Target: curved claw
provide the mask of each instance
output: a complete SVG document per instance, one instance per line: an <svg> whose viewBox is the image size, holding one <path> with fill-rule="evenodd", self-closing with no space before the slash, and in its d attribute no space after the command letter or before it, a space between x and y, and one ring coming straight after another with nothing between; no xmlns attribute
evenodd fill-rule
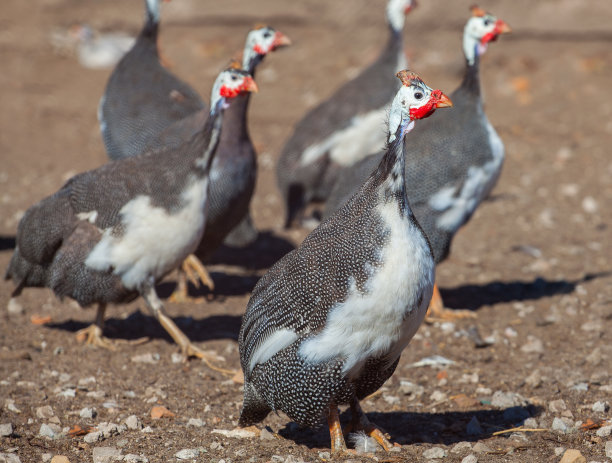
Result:
<svg viewBox="0 0 612 463"><path fill-rule="evenodd" d="M200 281L212 291L214 291L214 283L208 272L200 260L195 255L191 254L183 261L182 268L188 278L197 289L200 285Z"/></svg>
<svg viewBox="0 0 612 463"><path fill-rule="evenodd" d="M75 333L76 338L78 342L85 342L86 344L104 348L111 351L116 351L116 347L109 339L102 336L102 330L98 325L93 324L85 328L80 330Z"/></svg>

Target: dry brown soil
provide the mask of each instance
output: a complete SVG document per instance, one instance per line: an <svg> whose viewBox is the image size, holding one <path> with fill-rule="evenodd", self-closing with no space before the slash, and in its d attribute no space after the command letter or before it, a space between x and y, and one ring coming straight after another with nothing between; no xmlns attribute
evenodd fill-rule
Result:
<svg viewBox="0 0 612 463"><path fill-rule="evenodd" d="M423 326L404 354L396 372L379 394L363 402L365 411L402 446L399 453L375 453L379 461L427 461L428 450L438 446L449 453L442 461L460 462L471 450L481 462L557 462L555 447L579 449L588 461L605 462L605 437L596 436L596 430L552 431L553 418L565 418L570 427L588 421L611 420L610 412L593 411L593 403L612 400L612 238L612 192L611 3L562 0L491 0L482 5L508 22L515 32L491 45L481 67L487 113L506 145L507 159L498 186L453 243L452 255L437 271L447 306L473 309L478 319ZM95 311L79 309L73 302L56 300L49 290L27 289L21 299L24 313L9 315L5 309L13 283L0 282L0 423L13 423L13 436L0 438L0 451L17 453L22 462L39 462L45 453L67 455L71 462L90 462L95 446L117 447L124 454L144 455L150 462L175 461L179 449L201 449L196 461L323 461L330 444L325 430L301 430L282 415L270 415L260 427L269 426L273 439L238 439L211 432L216 429L231 430L236 426L242 399L241 386L197 361L172 363L176 347L145 309L142 300L108 309L106 335L118 342L116 353L77 344L73 333L93 321ZM218 288L200 304L167 304L169 312L195 343L224 357L228 368L239 368L237 341L240 319L257 278L280 256L303 238L304 231L281 231L281 203L275 186L274 165L282 146L302 114L376 57L386 38L382 1L354 0L350 2L261 0L247 1L176 0L163 6L161 44L171 69L208 98L213 77L241 47L247 30L257 22L267 22L291 36L293 46L268 57L257 74L260 91L252 100L251 133L260 153L258 186L253 203L255 222L265 235L249 252L225 252L210 269ZM110 71L83 69L73 57L56 53L48 40L52 32L82 21L102 30L123 30L136 35L143 16L141 0L4 0L0 20L0 160L0 269L7 267L19 218L29 206L58 189L69 176L107 162L96 119L96 108ZM472 0L424 0L407 20L405 40L412 68L433 86L450 91L460 82L463 65L459 38ZM42 423L58 423L62 428L120 422L134 414L152 431L127 430L96 444L85 443L83 437L47 439L38 435ZM490 404L496 390L525 397L516 410ZM413 362L436 354L456 362L446 367L411 367ZM492 434L520 424L529 415L541 432ZM174 418L151 419L150 410L160 403L175 414ZM36 409L50 404L56 418L39 418ZM98 410L95 419L80 418L79 411L86 406ZM467 425L476 416L483 433L468 434ZM161 285L160 293L167 298L174 281L174 274ZM474 331L494 344L476 348ZM474 448L451 453L457 443L467 441ZM32 316L52 319L44 326L31 323ZM424 388L409 395L406 380ZM203 426L187 426L189 418L201 418ZM153 364L134 361L150 353ZM76 397L57 395L72 388ZM353 460L373 461L360 455Z"/></svg>

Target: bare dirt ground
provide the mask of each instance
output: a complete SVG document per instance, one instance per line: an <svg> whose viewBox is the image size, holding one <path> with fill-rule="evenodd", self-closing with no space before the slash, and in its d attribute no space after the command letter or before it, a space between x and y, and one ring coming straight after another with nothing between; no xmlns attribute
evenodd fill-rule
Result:
<svg viewBox="0 0 612 463"><path fill-rule="evenodd" d="M596 427L612 417L608 404L612 402L612 179L611 142L612 3L557 0L503 2L494 0L481 4L512 25L514 33L491 45L481 67L488 116L506 144L507 160L498 187L454 241L451 257L438 268L442 294L449 307L473 309L478 319L423 326L405 352L397 370L379 394L363 402L365 411L401 445L398 453L375 453L378 461L460 461L471 453L481 462L558 462L565 449L576 449L590 462L606 462L606 442L612 439ZM110 447L130 461L176 462L184 449L195 449L187 461L319 462L329 459L329 437L326 430L301 430L284 416L270 415L260 427L269 431L252 438L228 437L214 431L235 429L242 399L241 386L197 361L173 363L176 346L147 312L142 301L109 309L105 334L118 342L116 353L78 345L73 333L93 321L94 311L56 300L50 291L30 289L20 298L25 311L11 314L5 309L13 283L1 281L0 294L0 424L13 424L10 436L0 437L1 461L39 462L59 454L74 462L104 461L100 447ZM227 252L210 268L218 288L200 304L167 304L169 313L197 344L224 357L228 368L239 368L237 335L250 290L266 268L304 236L304 232L282 232L281 204L275 185L274 166L281 147L304 112L374 58L386 40L383 0L350 2L259 0L254 2L177 0L163 6L161 44L173 70L208 99L213 77L242 46L246 31L257 22L267 22L292 37L293 46L268 57L257 74L260 93L253 98L250 117L252 136L260 153L258 188L253 203L255 222L265 235L260 244L247 252ZM11 255L18 220L28 207L59 188L70 175L106 163L95 111L110 71L81 68L74 57L55 53L48 39L53 31L84 21L103 31L121 30L137 34L143 15L141 0L42 0L36 3L5 0L0 18L0 98L0 268L5 269ZM463 68L460 39L471 1L424 0L407 20L405 39L411 65L431 85L451 92L459 83ZM449 365L417 367L413 363L436 354L455 362ZM66 434L77 426L98 433L99 440ZM160 404L174 415L153 420L150 410ZM537 431L493 434L522 424ZM173 287L173 275L159 289L165 298ZM359 454L337 460L373 461ZM46 325L32 324L32 318L51 317Z"/></svg>

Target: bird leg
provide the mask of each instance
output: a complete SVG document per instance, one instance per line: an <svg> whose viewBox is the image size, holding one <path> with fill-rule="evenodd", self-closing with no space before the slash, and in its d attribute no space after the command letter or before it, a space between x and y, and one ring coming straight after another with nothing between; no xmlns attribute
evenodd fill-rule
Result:
<svg viewBox="0 0 612 463"><path fill-rule="evenodd" d="M334 403L329 406L328 417L328 423L331 441L331 449L332 453L342 452L346 452L347 450L346 444L343 435L340 423L338 408Z"/></svg>
<svg viewBox="0 0 612 463"><path fill-rule="evenodd" d="M348 428L350 428L350 432L362 431L377 441L386 451L390 451L394 446L377 426L371 423L363 411L357 399L353 398L350 404L352 415L351 422Z"/></svg>
<svg viewBox="0 0 612 463"><path fill-rule="evenodd" d="M476 314L469 310L453 310L445 308L437 284L434 284L433 294L428 308L425 321L429 323L440 320L452 320L470 318L476 318Z"/></svg>
<svg viewBox="0 0 612 463"><path fill-rule="evenodd" d="M150 282L142 285L141 293L147 305L157 320L179 346L183 355L186 359L190 357L196 357L202 359L207 366L213 370L232 376L237 372L218 367L211 363L212 360L218 360L218 357L206 353L194 345L184 333L165 312L163 305L156 292L153 283Z"/></svg>
<svg viewBox="0 0 612 463"><path fill-rule="evenodd" d="M102 336L104 324L104 317L106 308L106 304L100 302L98 305L95 323L87 327L76 332L76 338L78 342L84 342L87 344L92 345L114 351L117 349L112 342L106 338Z"/></svg>
<svg viewBox="0 0 612 463"><path fill-rule="evenodd" d="M196 288L200 288L200 281L212 291L214 290L214 283L207 270L198 258L191 253L183 262L181 267L178 271L177 287L169 298L170 301L179 303L190 302L201 302L202 298L190 298L188 295L187 280L188 278Z"/></svg>

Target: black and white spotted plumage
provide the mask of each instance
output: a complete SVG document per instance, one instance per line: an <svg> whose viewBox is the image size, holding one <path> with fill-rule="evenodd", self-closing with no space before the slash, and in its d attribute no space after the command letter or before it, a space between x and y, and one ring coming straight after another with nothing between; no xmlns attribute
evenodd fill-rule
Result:
<svg viewBox="0 0 612 463"><path fill-rule="evenodd" d="M219 140L225 99L216 97L211 115L202 131L177 148L154 151L108 163L96 169L74 176L56 193L28 209L18 225L15 250L5 276L14 281L17 287L12 296L18 296L25 287L50 287L58 297L72 297L84 308L92 304L121 303L134 299L145 290L154 290L154 284L180 264L196 247L203 233L209 172ZM219 75L213 93L222 86L250 79L242 70L226 70Z"/></svg>
<svg viewBox="0 0 612 463"><path fill-rule="evenodd" d="M406 155L405 173L408 197L414 214L431 242L437 263L448 257L452 240L458 229L468 221L478 206L488 195L499 178L504 160L504 147L500 138L486 117L481 96L479 76L479 55L476 44L467 46L473 52L466 51L466 70L462 83L450 96L454 104L453 111L446 111L419 124L405 143ZM331 215L353 194L376 167L384 153L377 153L343 170L326 203L324 217ZM464 37L470 34L468 25L473 22L480 23L487 20L493 25L498 20L489 15L484 17L472 17L466 26Z"/></svg>
<svg viewBox="0 0 612 463"><path fill-rule="evenodd" d="M148 145L150 140L171 124L199 110L206 110L206 106L196 91L165 68L160 64L157 42L158 37L160 0L145 0L146 10L146 18L145 23L133 47L121 60L111 74L99 106L98 115L103 140L108 156L114 160L141 154Z"/></svg>
<svg viewBox="0 0 612 463"><path fill-rule="evenodd" d="M331 405L340 405L361 399L377 390L393 373L401 353L422 321L432 292L434 265L429 243L413 216L406 198L403 171L403 138L411 123L406 107L414 101L406 96L416 88L432 91L419 80L401 88L391 110L401 116L396 129L390 128L390 141L385 155L377 169L347 203L306 237L300 246L277 262L255 287L244 316L239 336L241 364L245 376L244 401L239 424L245 426L260 421L272 410L281 410L298 423L311 426L319 424Z"/></svg>
<svg viewBox="0 0 612 463"><path fill-rule="evenodd" d="M293 134L286 143L281 153L277 167L277 181L286 209L285 226L289 227L299 219L306 205L312 201L322 201L327 198L342 167L351 165L371 153L383 148L385 141L384 121L390 104L399 86L394 77L395 72L406 67L402 32L405 14L414 4L413 0L389 0L387 4L387 19L389 26L389 39L379 58L356 77L344 84L327 99L311 110L297 123ZM363 92L363 88L368 88L369 92Z"/></svg>
<svg viewBox="0 0 612 463"><path fill-rule="evenodd" d="M208 258L221 244L231 231L232 235L231 245L245 246L256 239L258 232L253 226L249 211L250 202L254 192L257 173L257 155L249 133L248 124L250 93L237 96L224 114L224 128L210 174L209 197L207 226L196 255L203 259ZM280 46L289 44L288 38L268 25L251 30L246 39L242 69L254 77L256 68L262 61L266 54ZM202 128L208 116L207 111L201 110L169 126L149 142L150 147L175 146L187 139Z"/></svg>

